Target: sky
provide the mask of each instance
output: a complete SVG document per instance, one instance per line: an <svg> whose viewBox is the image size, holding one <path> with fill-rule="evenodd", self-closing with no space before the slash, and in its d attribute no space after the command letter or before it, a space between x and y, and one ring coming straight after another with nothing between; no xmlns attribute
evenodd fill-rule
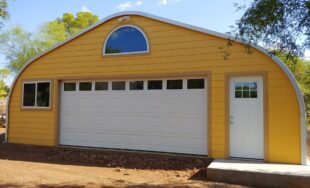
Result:
<svg viewBox="0 0 310 188"><path fill-rule="evenodd" d="M61 16L64 12L76 13L80 11L89 11L99 16L101 19L114 13L129 10L137 10L168 18L217 31L222 32L229 31L229 27L235 23L235 20L241 17L242 12L235 12L234 3L240 0L170 0L90 0L14 0L9 0L9 12L11 16L10 20L6 23L6 27L10 27L15 25L19 25L31 32L35 32L43 23Z"/></svg>
<svg viewBox="0 0 310 188"><path fill-rule="evenodd" d="M251 0L169 0L90 0L13 0L9 0L9 8L10 18L5 24L3 30L8 29L13 26L19 25L28 31L35 33L42 24L48 21L61 17L63 13L67 12L75 14L80 11L89 11L97 15L102 19L114 13L131 10L141 11L182 22L212 30L224 33L231 31L230 26L234 25L236 20L242 16L243 11L237 11L234 5L236 2L241 3L247 3ZM7 63L3 55L0 54L0 68L4 67ZM11 82L12 78L11 78L6 82Z"/></svg>

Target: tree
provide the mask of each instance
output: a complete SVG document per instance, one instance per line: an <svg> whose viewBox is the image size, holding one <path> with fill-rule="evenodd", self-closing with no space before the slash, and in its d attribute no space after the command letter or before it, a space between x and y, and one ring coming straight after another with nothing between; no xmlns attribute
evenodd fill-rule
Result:
<svg viewBox="0 0 310 188"><path fill-rule="evenodd" d="M5 78L6 80L10 72L8 69L0 69L0 98L5 97L6 97L9 91L9 87L5 84Z"/></svg>
<svg viewBox="0 0 310 188"><path fill-rule="evenodd" d="M261 44L270 51L271 55L276 55L282 59L290 69L296 78L302 91L307 108L310 114L310 63L303 60L299 57L303 57L306 49L310 49L310 0L252 0L249 6L237 6L238 10L246 9L240 20L237 20L236 25L232 33L236 35L234 36L247 43L246 48L250 52L251 44ZM229 46L231 46L231 41L229 40L227 44L228 50L224 50L223 54L229 56Z"/></svg>
<svg viewBox="0 0 310 188"><path fill-rule="evenodd" d="M0 35L0 42L1 44L0 49L1 51L9 62L8 68L14 73L18 72L26 62L39 53L41 53L44 49L42 43L38 40L30 33L24 30L20 27L16 26L4 32Z"/></svg>
<svg viewBox="0 0 310 188"><path fill-rule="evenodd" d="M238 20L235 32L239 38L250 43L259 43L273 51L280 52L285 52L288 58L303 57L304 50L310 47L310 0L253 0L251 4L247 8L240 20ZM238 6L239 10L243 6Z"/></svg>
<svg viewBox="0 0 310 188"><path fill-rule="evenodd" d="M64 40L72 35L89 26L99 20L98 16L92 14L88 12L79 12L76 17L69 13L65 13L62 18L58 18L55 20L45 23L36 34L31 33L24 30L18 26L13 27L8 30L3 32L0 36L0 48L1 52L5 55L9 63L8 67L13 73L17 73L23 66L28 61L44 51L48 49L54 45Z"/></svg>
<svg viewBox="0 0 310 188"><path fill-rule="evenodd" d="M99 21L99 17L96 15L94 15L90 12L80 12L76 14L76 17L69 13L65 13L62 18L58 18L57 20L59 23L63 23L65 27L67 35L70 36L91 25Z"/></svg>
<svg viewBox="0 0 310 188"><path fill-rule="evenodd" d="M0 0L0 29L3 25L3 21L7 19L9 15L7 10L8 6L7 0Z"/></svg>
<svg viewBox="0 0 310 188"><path fill-rule="evenodd" d="M43 38L44 41L47 42L47 45L53 45L56 43L60 42L86 28L100 20L99 19L99 17L89 12L80 12L76 14L76 18L75 16L69 13L64 13L62 17L52 21L46 23L42 26L40 30L40 34Z"/></svg>

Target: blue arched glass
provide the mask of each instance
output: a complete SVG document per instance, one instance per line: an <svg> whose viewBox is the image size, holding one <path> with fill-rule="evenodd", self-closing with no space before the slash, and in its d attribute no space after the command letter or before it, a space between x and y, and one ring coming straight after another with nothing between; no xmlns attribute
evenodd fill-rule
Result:
<svg viewBox="0 0 310 188"><path fill-rule="evenodd" d="M105 47L105 54L129 53L136 53L147 52L148 50L148 45L146 39L144 35L141 31L134 27L130 26L125 26L116 30L111 34L106 42Z"/></svg>

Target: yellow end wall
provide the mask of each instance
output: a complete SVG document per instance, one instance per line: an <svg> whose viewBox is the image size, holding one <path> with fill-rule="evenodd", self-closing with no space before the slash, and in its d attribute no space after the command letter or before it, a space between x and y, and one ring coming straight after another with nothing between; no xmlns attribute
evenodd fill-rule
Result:
<svg viewBox="0 0 310 188"><path fill-rule="evenodd" d="M8 142L13 143L18 143L44 145L57 145L57 128L58 124L57 115L58 111L56 105L58 100L56 84L56 80L60 78L81 77L81 78L109 76L130 75L174 74L198 72L210 72L209 79L211 86L210 112L211 120L209 126L211 136L210 140L211 150L208 154L215 158L225 158L227 149L227 139L225 119L227 111L226 106L227 100L225 96L225 73L248 72L267 72L268 101L267 108L268 139L267 150L267 157L268 161L300 164L301 155L300 142L300 113L297 99L294 89L285 73L267 56L256 50L250 55L245 52L243 45L235 43L231 49L231 56L225 61L218 47L226 47L226 40L213 36L143 17L139 16L131 16L128 23L140 27L146 34L149 40L150 48L150 53L137 55L127 55L108 57L102 57L102 46L107 35L115 28L121 25L116 18L106 22L36 60L24 70L13 87L9 107L9 119ZM22 80L33 80L49 79L53 81L52 106L51 110L21 110L21 92Z"/></svg>

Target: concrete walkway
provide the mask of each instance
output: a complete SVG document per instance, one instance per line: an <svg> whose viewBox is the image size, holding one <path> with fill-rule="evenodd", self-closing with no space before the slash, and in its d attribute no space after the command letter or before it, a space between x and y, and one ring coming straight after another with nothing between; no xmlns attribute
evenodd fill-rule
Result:
<svg viewBox="0 0 310 188"><path fill-rule="evenodd" d="M294 165L278 164L274 164L255 161L226 160L215 160L207 167L207 176L208 180L229 183L245 185L249 186L262 187L294 187L310 188L310 166Z"/></svg>

